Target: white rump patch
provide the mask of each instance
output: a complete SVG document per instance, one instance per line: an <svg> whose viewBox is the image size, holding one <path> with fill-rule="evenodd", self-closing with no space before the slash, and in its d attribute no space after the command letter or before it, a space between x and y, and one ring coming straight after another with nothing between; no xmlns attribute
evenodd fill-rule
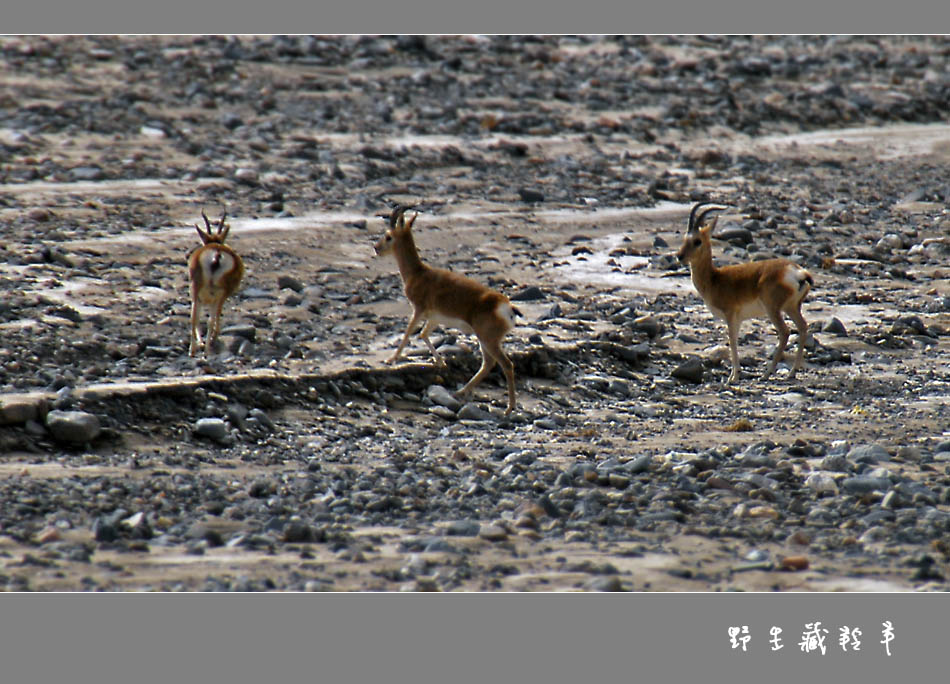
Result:
<svg viewBox="0 0 950 684"><path fill-rule="evenodd" d="M505 319L510 327L514 327L514 314L513 307L508 303L502 303L496 308L496 312Z"/></svg>

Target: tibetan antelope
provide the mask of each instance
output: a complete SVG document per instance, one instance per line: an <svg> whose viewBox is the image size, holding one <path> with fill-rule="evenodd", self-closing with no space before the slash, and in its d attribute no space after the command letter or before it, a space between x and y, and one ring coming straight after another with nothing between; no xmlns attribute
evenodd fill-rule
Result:
<svg viewBox="0 0 950 684"><path fill-rule="evenodd" d="M506 296L468 277L425 264L418 254L411 231L418 212L406 221L405 212L412 207L396 206L388 217L389 229L375 244L376 256L394 254L404 285L405 294L414 308L405 333L396 351L386 360L387 364L395 362L400 356L411 334L422 321L426 321L420 335L439 366L446 366L444 360L429 340L430 333L440 324L477 335L483 358L481 368L458 393L461 397L470 394L474 388L499 363L507 379L508 403L505 415L509 415L516 407L516 393L513 363L502 349L501 341L513 325L513 317L521 315Z"/></svg>
<svg viewBox="0 0 950 684"><path fill-rule="evenodd" d="M739 379L740 367L737 348L738 333L741 322L746 319L768 317L778 333L778 347L762 378L770 376L784 352L789 335L789 329L783 317L784 312L795 322L798 335L798 352L789 376L793 378L803 365L807 326L801 311L802 301L813 285L813 278L805 269L785 259L772 259L719 267L713 265L710 238L719 216L713 215L710 222L703 226L710 213L724 210L729 207L708 203L698 203L693 207L689 216L687 233L677 256L680 262L689 265L692 282L711 312L727 323L732 369L726 384L733 384Z"/></svg>
<svg viewBox="0 0 950 684"><path fill-rule="evenodd" d="M203 244L193 251L188 259L191 299L191 332L189 353L192 357L197 354L202 344L199 326L202 308L207 307L210 312L206 334L205 354L211 354L220 330L220 318L225 300L234 294L240 285L244 272L244 266L241 257L230 247L224 244L230 228L225 222L226 212L222 214L215 231L208 218L202 210L207 231L203 231L196 223L195 227Z"/></svg>

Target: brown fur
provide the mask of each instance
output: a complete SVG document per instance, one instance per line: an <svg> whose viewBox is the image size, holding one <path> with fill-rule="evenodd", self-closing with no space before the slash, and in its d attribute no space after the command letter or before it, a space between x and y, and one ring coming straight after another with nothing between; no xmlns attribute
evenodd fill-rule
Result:
<svg viewBox="0 0 950 684"><path fill-rule="evenodd" d="M735 383L739 377L739 363L737 345L739 326L745 318L766 317L774 324L780 343L762 379L769 377L784 353L790 331L782 314L788 315L795 323L799 340L797 357L789 376L793 379L804 363L804 346L807 335L807 324L801 312L801 304L813 284L813 278L807 271L786 259L771 259L717 268L712 261L711 234L718 218L714 216L709 224L700 228L707 214L725 208L715 205L696 215L702 204L697 204L692 210L687 234L677 256L681 262L689 264L692 280L697 290L715 316L725 319L728 329L730 352L733 368L727 383Z"/></svg>
<svg viewBox="0 0 950 684"><path fill-rule="evenodd" d="M510 306L513 315L519 314L506 296L466 276L425 264L420 258L410 231L418 215L414 214L409 221L405 220L406 207L396 207L390 217L390 228L374 246L378 256L394 253L404 285L406 295L413 307L413 312L405 333L396 351L385 361L392 364L399 358L412 332L423 320L427 321L420 335L439 365L444 366L445 362L429 340L430 333L443 322L440 317L455 319L471 329L463 332L474 332L479 341L483 357L482 367L458 393L466 396L499 363L506 377L508 389L507 416L516 408L516 395L513 364L501 346L501 341L513 325L499 311L499 307Z"/></svg>
<svg viewBox="0 0 950 684"><path fill-rule="evenodd" d="M229 246L224 243L230 229L225 223L226 214L222 214L215 233L206 214L202 213L207 228L206 232L195 226L203 244L191 253L188 261L190 281L191 303L191 331L189 354L195 356L202 344L199 326L202 307L208 307L211 312L208 324L205 354L211 353L220 331L220 321L224 302L238 290L244 274L244 265L240 256ZM229 271L218 274L224 254L234 259ZM202 265L210 257L209 267L211 278L207 280L205 271Z"/></svg>

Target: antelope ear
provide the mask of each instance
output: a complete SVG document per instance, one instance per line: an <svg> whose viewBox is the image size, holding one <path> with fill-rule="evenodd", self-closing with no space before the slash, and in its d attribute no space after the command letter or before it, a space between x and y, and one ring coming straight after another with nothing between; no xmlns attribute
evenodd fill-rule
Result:
<svg viewBox="0 0 950 684"><path fill-rule="evenodd" d="M712 231L716 224L716 219L712 219L712 221L708 223L697 231L699 235L705 237L710 236Z"/></svg>
<svg viewBox="0 0 950 684"><path fill-rule="evenodd" d="M195 228L200 238L204 244L208 244L210 242L211 238L210 234L205 232L195 223Z"/></svg>
<svg viewBox="0 0 950 684"><path fill-rule="evenodd" d="M413 226L415 221L418 216L418 212L415 212L411 218L409 220L408 224L406 224L405 229L407 231L411 230L412 226Z"/></svg>

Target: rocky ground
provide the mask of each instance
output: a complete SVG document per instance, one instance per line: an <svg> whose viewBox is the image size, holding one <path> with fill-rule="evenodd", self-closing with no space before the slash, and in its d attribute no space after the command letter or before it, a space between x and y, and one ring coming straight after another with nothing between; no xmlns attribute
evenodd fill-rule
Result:
<svg viewBox="0 0 950 684"><path fill-rule="evenodd" d="M807 37L0 37L0 588L11 590L945 590L950 573L950 282L948 43L942 38ZM393 261L372 256L383 213L396 201L420 206L415 234L423 259L479 278L511 296L524 315L506 343L516 363L519 411L504 419L504 380L497 370L464 406L450 395L479 367L475 340L448 330L434 337L450 366L440 372L416 338L405 363L385 367L410 313ZM767 382L759 378L776 339L767 321L746 322L740 336L743 382L726 388L725 327L706 310L674 257L692 201L726 202L713 250L721 264L780 255L809 267L817 282L803 309L810 326L805 371L790 383L785 365ZM189 306L185 265L201 210L229 213L232 243L248 265L243 291L227 305L220 352L204 360L187 356Z"/></svg>

